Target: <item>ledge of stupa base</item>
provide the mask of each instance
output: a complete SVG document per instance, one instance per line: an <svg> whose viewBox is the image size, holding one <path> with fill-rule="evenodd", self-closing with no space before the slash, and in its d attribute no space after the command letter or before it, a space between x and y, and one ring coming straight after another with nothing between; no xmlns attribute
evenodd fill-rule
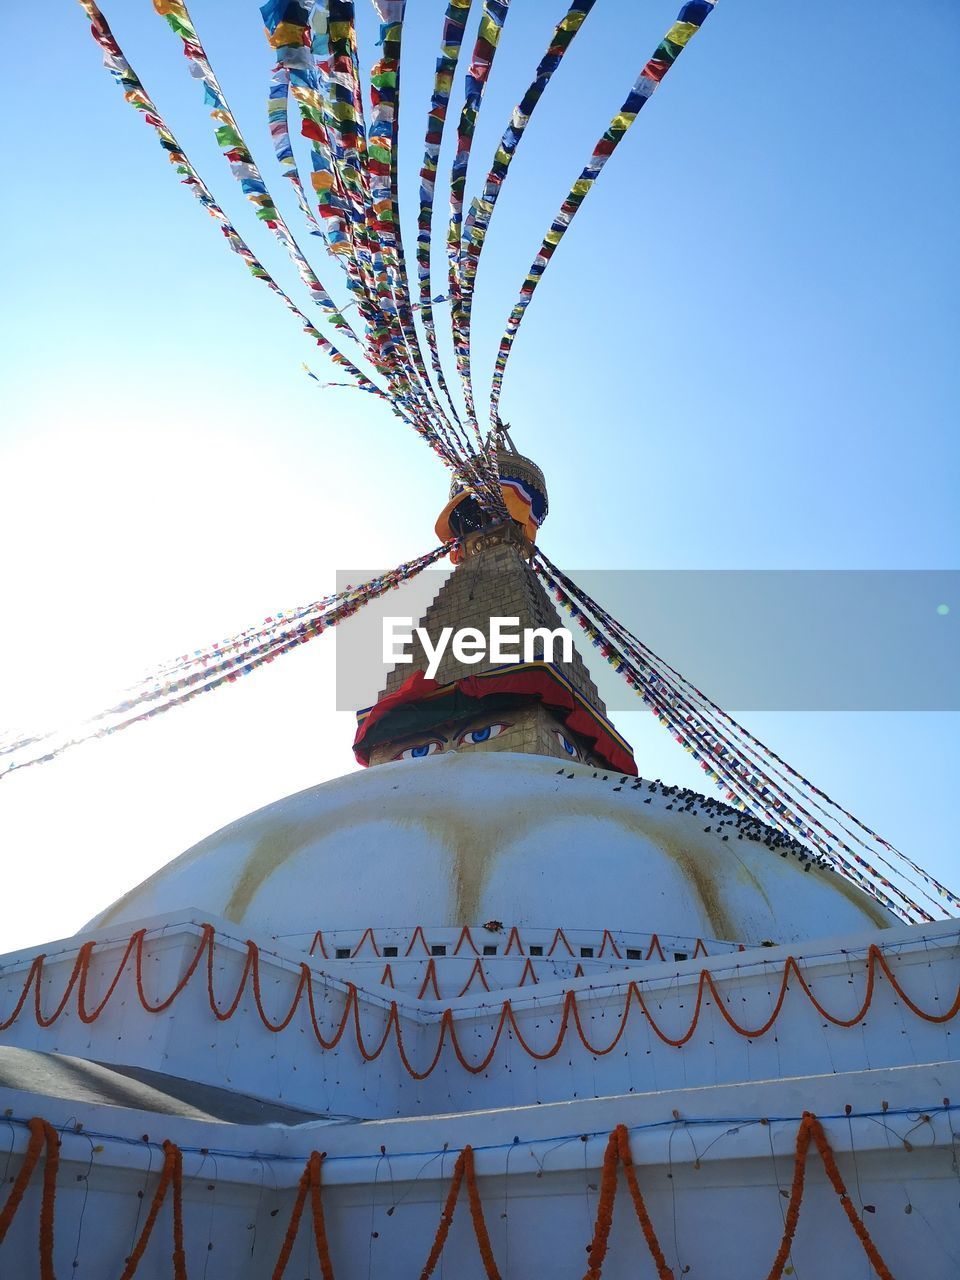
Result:
<svg viewBox="0 0 960 1280"><path fill-rule="evenodd" d="M960 1110L960 1062L943 1061L907 1066L612 1095L555 1102L391 1118L307 1117L300 1123L235 1123L45 1095L31 1090L0 1087L0 1106L16 1127L34 1114L48 1120L70 1145L71 1135L94 1135L108 1139L101 1163L122 1169L142 1169L144 1144L160 1147L167 1138L189 1153L215 1150L238 1160L223 1167L220 1179L242 1185L261 1185L262 1174L250 1153L278 1160L279 1187L294 1187L312 1150L325 1150L324 1185L363 1185L378 1179L374 1165L388 1154L395 1182L415 1179L425 1157L473 1145L479 1175L522 1175L530 1169L517 1166L516 1152L553 1146L543 1172L579 1171L600 1166L608 1133L621 1123L631 1131L631 1151L636 1164L669 1166L672 1148L674 1161L687 1162L675 1152L677 1132L703 1130L708 1139L695 1143L701 1163L768 1157L794 1154L797 1126L805 1111L814 1113L828 1130L834 1151L889 1152L897 1120L910 1116L913 1126L924 1115L924 1142L911 1142L914 1152L952 1146ZM710 1145L720 1130L733 1141ZM846 1131L847 1111L858 1132ZM886 1117L893 1130L876 1122ZM26 1146L18 1137L14 1150Z"/></svg>
<svg viewBox="0 0 960 1280"><path fill-rule="evenodd" d="M259 1280L276 1262L304 1165L311 1151L323 1150L323 1209L338 1280L363 1280L373 1259L378 1280L404 1280L420 1271L434 1237L457 1153L469 1142L475 1150L478 1187L494 1254L507 1275L568 1273L590 1239L606 1138L616 1125L626 1125L642 1192L670 1264L722 1280L766 1274L779 1241L793 1168L798 1125L804 1112L817 1114L853 1200L893 1275L910 1280L922 1256L924 1280L955 1280L955 1265L934 1240L949 1241L956 1212L956 1177L952 1163L957 1104L949 1111L942 1100L960 1095L960 1072L955 1062L576 1100L559 1103L356 1123L234 1126L0 1089L11 1132L10 1169L17 1168L28 1141L24 1120L42 1115L61 1135L55 1264L61 1275L79 1254L88 1274L115 1274L143 1217L142 1193L154 1187L166 1138L182 1149L184 1241L188 1261L205 1262L210 1251L219 1275ZM867 1265L813 1146L807 1158L803 1208L792 1257L798 1272L827 1280L846 1280ZM620 1190L604 1277L623 1280L635 1275L641 1238L627 1195ZM35 1260L41 1179L35 1176L3 1245L7 1257ZM466 1206L460 1206L444 1257L451 1275L481 1276ZM169 1276L168 1224L144 1261L144 1276ZM315 1245L308 1226L291 1258L295 1274L305 1274ZM97 1230L78 1231L83 1215Z"/></svg>
<svg viewBox="0 0 960 1280"><path fill-rule="evenodd" d="M307 961L302 950L285 950L272 938L249 938L228 923L191 912L159 917L17 953L0 961L0 1019L20 1008L0 1043L32 1051L151 1071L314 1114L372 1118L564 1101L574 1097L741 1083L787 1074L800 1076L955 1059L960 1053L960 1038L935 1018L953 998L960 947L960 922L885 929L811 943L622 969L617 972L441 1001L408 997L381 985L362 990L351 983L349 962ZM865 1019L851 1027L828 1024L787 965L793 958L821 1005L838 1019L852 1018L870 996ZM769 1019L786 971L788 987L776 1024L760 1035L749 1031ZM471 1064L498 1042L488 1065L472 1073L455 1057L452 1035ZM869 959L874 945L903 987L897 991ZM743 1030L732 1027L703 987L705 977ZM556 1041L559 1027L566 1027L560 1049L540 1058L525 1050L518 1036L539 1053ZM607 1049L632 998L632 1014L615 1051ZM681 1038L702 1002L694 1031L679 1048L669 1040ZM903 992L931 1016L918 1017L904 1005ZM508 1000L513 1028L497 1036ZM282 1022L295 1007L286 1027L274 1033L267 1024ZM305 967L312 985L313 1008L306 996ZM317 1027L331 1045L319 1045ZM42 1018L35 1016L37 986ZM144 938L138 966L137 936ZM43 972L33 962L43 953ZM439 1036L448 1038L437 1056Z"/></svg>
<svg viewBox="0 0 960 1280"><path fill-rule="evenodd" d="M306 934L287 935L250 930L199 907L189 907L107 925L95 925L72 935L0 954L0 982L18 971L27 971L39 955L45 957L45 966L72 966L84 945L94 944L94 955L114 954L142 932L151 951L198 944L209 931L216 943L244 956L253 946L265 962L299 974L304 964L331 986L345 994L355 986L361 1002L387 1009L393 1003L424 1024L438 1021L447 1003L459 1014L488 1010L507 998L515 1009L574 992L595 995L620 990L632 980L669 984L708 972L745 974L756 966L781 967L790 958L801 964L845 964L850 957L864 957L872 947L893 955L915 953L918 964L934 959L960 960L960 918L861 930L775 945L745 946L714 939L706 941L721 950L680 959L666 950L662 960L653 956L635 964L629 960L612 970L537 982L534 987L501 987L494 992L472 991L439 1004L435 998L421 999L371 980L364 954L340 959L313 953L302 945ZM407 935L421 929L432 939L441 936L446 944L455 944L462 937L463 925L440 927L421 926L396 931ZM561 927L570 939L598 932ZM363 937L364 929L345 930L354 940ZM554 925L535 932L552 937ZM500 927L497 937L505 941L509 929ZM8 1011L0 1004L0 1021ZM9 1033L0 1032L0 1044ZM365 974L361 985L358 972Z"/></svg>

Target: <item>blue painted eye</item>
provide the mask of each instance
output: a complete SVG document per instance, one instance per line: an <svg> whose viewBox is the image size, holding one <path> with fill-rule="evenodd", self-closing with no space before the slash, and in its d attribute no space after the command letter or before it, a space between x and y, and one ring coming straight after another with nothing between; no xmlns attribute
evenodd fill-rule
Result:
<svg viewBox="0 0 960 1280"><path fill-rule="evenodd" d="M564 735L560 731L555 731L558 740L567 754L575 759L579 759L580 754L576 746Z"/></svg>
<svg viewBox="0 0 960 1280"><path fill-rule="evenodd" d="M497 722L474 730L469 730L462 734L458 740L458 746L467 745L476 745L490 740L497 737L507 729L511 727L509 724Z"/></svg>
<svg viewBox="0 0 960 1280"><path fill-rule="evenodd" d="M431 740L431 741L406 748L394 757L395 760L412 759L418 759L426 757L442 750L444 745L442 741L438 740Z"/></svg>

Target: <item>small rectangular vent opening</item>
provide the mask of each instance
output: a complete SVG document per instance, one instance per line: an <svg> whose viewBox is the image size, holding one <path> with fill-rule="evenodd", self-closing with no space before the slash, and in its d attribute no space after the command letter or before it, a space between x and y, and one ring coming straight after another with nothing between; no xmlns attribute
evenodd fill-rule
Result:
<svg viewBox="0 0 960 1280"><path fill-rule="evenodd" d="M483 956L493 956L497 955L497 946L493 944L485 944L483 947Z"/></svg>
<svg viewBox="0 0 960 1280"><path fill-rule="evenodd" d="M641 950L637 948L627 948L626 955L628 960L643 960L643 954Z"/></svg>
<svg viewBox="0 0 960 1280"><path fill-rule="evenodd" d="M580 956L583 958L594 958L594 948L590 947L584 946L580 948Z"/></svg>
<svg viewBox="0 0 960 1280"><path fill-rule="evenodd" d="M532 957L536 957L543 956L543 945L531 945L529 948L529 955Z"/></svg>
<svg viewBox="0 0 960 1280"><path fill-rule="evenodd" d="M431 956L446 956L447 952L446 944L436 944L431 946Z"/></svg>
<svg viewBox="0 0 960 1280"><path fill-rule="evenodd" d="M382 950L383 957L393 958L398 956L398 950L397 946L384 946Z"/></svg>
<svg viewBox="0 0 960 1280"><path fill-rule="evenodd" d="M346 959L351 957L351 951L349 947L337 947L335 953L335 959Z"/></svg>

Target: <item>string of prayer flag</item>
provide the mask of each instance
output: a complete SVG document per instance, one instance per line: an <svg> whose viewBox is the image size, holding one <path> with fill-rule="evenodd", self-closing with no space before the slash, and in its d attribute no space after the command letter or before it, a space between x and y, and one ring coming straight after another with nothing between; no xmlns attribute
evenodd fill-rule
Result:
<svg viewBox="0 0 960 1280"><path fill-rule="evenodd" d="M472 0L449 0L444 17L439 56L436 63L433 91L428 114L420 179L417 246L416 255L419 291L419 308L430 354L432 367L454 420L459 421L446 381L440 358L432 304L439 300L432 297L431 265L432 223L438 164L452 88Z"/></svg>
<svg viewBox="0 0 960 1280"><path fill-rule="evenodd" d="M450 551L450 544L443 544L428 553L361 584L293 610L281 611L234 637L172 660L130 688L121 699L73 729L21 736L0 747L0 755L8 761L0 771L0 780L14 771L53 760L75 745L107 736L154 717L252 673L349 618L369 602L411 580Z"/></svg>
<svg viewBox="0 0 960 1280"><path fill-rule="evenodd" d="M252 275L273 291L300 321L306 333L324 350L334 363L345 369L362 388L383 394L367 377L324 336L276 282L235 229L165 122L128 61L94 0L78 0L90 20L93 37L103 50L104 65L117 82L129 104L142 113L147 124L153 128L161 145L183 182L205 209L219 224L230 249L242 259Z"/></svg>
<svg viewBox="0 0 960 1280"><path fill-rule="evenodd" d="M567 12L555 28L546 53L538 66L533 80L513 112L496 150L481 195L473 198L463 226L459 263L460 292L453 315L461 345L469 354L472 300L478 264L495 206L514 156L535 109L552 77L597 0L573 0ZM466 375L470 381L470 370L467 362Z"/></svg>
<svg viewBox="0 0 960 1280"><path fill-rule="evenodd" d="M470 347L460 315L460 251L466 178L477 118L509 9L510 0L484 0L478 33L465 81L465 100L458 124L456 148L451 171L450 196L450 213L447 236L449 289L451 300L451 324L455 357L465 402L468 420L479 436L473 399L470 369Z"/></svg>
<svg viewBox="0 0 960 1280"><path fill-rule="evenodd" d="M915 893L944 915L950 914L944 904L960 905L960 899L938 880L811 783L648 648L552 564L538 548L534 568L598 650L637 693L679 744L685 748L731 803L799 841L895 913L909 920L929 921L935 917L911 895Z"/></svg>
<svg viewBox="0 0 960 1280"><path fill-rule="evenodd" d="M245 196L256 208L258 217L273 233L286 250L313 299L324 311L335 328L346 333L353 341L360 341L317 276L276 206L213 70L184 0L153 0L154 7L180 39L190 67L190 74L203 85L205 104L210 106L217 142Z"/></svg>
<svg viewBox="0 0 960 1280"><path fill-rule="evenodd" d="M509 317L495 362L490 405L491 424L495 426L499 419L499 404L504 373L521 322L534 293L562 239L607 162L683 50L713 10L717 0L688 0L682 7L678 17L643 68L622 106L595 147L590 159L575 182L545 237L521 288L519 297Z"/></svg>

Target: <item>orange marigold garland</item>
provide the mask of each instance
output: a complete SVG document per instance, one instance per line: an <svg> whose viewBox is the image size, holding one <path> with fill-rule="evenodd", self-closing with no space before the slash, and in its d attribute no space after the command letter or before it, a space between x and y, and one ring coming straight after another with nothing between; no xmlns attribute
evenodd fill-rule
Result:
<svg viewBox="0 0 960 1280"><path fill-rule="evenodd" d="M335 1280L327 1236L322 1201L322 1164L325 1154L314 1151L309 1156L299 1181L297 1193L279 1256L272 1274L272 1280L282 1280L296 1240L303 1212L309 1195L313 1219L315 1243L323 1280Z"/></svg>
<svg viewBox="0 0 960 1280"><path fill-rule="evenodd" d="M452 1221L464 1173L464 1159L462 1151L455 1164L449 1189L433 1244L419 1280L430 1280L444 1248Z"/></svg>
<svg viewBox="0 0 960 1280"><path fill-rule="evenodd" d="M488 1280L500 1280L500 1274L495 1261L485 1221L476 1178L473 1148L468 1145L463 1149L458 1157L452 1173L450 1185L433 1245L419 1280L430 1280L445 1246L462 1184L466 1179L472 1223L484 1269Z"/></svg>
<svg viewBox="0 0 960 1280"><path fill-rule="evenodd" d="M488 1280L500 1280L484 1216L476 1178L473 1149L468 1145L464 1150L465 1177L467 1185L471 1217L481 1257Z"/></svg>
<svg viewBox="0 0 960 1280"><path fill-rule="evenodd" d="M322 1203L321 1186L321 1173L324 1156L315 1151L311 1153L309 1164L310 1176L311 1205L313 1214L315 1242L320 1263L323 1280L335 1280L326 1232L325 1220Z"/></svg>
<svg viewBox="0 0 960 1280"><path fill-rule="evenodd" d="M559 1055L571 1030L589 1054L599 1057L611 1054L625 1034L634 1006L661 1043L678 1048L688 1044L697 1030L705 1003L711 1002L732 1032L747 1039L762 1037L774 1027L795 981L824 1021L847 1029L863 1022L872 1004L880 974L912 1015L939 1026L960 1015L960 984L949 1006L936 1012L921 1008L903 988L885 955L875 943L867 949L864 997L853 1014L845 1017L826 1008L815 995L795 957L786 956L772 1009L756 1026L743 1026L733 1015L711 970L701 969L688 1028L674 1037L659 1026L640 983L633 979L628 983L622 1011L611 1039L605 1044L593 1044L584 1029L577 990L567 990L553 1045L538 1051L526 1039L509 997L503 1000L488 1047L479 1061L472 1061L460 1044L451 1005L443 1010L433 1057L420 1069L407 1057L398 1005L394 1001L379 1041L372 1048L363 1041L358 987L348 982L341 1020L328 1039L318 1021L314 995L314 973L304 961L291 1002L276 1021L267 1012L262 999L259 947L248 939L244 967L228 1004L221 1006L214 988L216 933L213 925L205 923L196 950L173 990L159 1002L148 999L144 984L145 928L131 936L103 997L91 1010L86 1007L87 979L96 944L90 940L80 948L60 1000L52 1012L45 1014L41 1006L45 954L34 957L12 1012L0 1021L0 1032L13 1024L23 1013L32 990L34 1016L39 1027L50 1027L62 1016L75 989L78 1015L85 1024L96 1020L115 993L128 962L132 961L138 999L146 1013L163 1013L185 989L206 956L207 995L211 1014L222 1023L238 1012L248 985L252 984L256 1011L266 1030L277 1034L289 1026L304 1002L317 1043L326 1051L337 1047L351 1023L359 1051L366 1061L376 1061L392 1041L404 1070L414 1079L423 1080L437 1067L448 1043L459 1064L473 1076L486 1071L506 1030L528 1056L542 1062ZM435 972L428 969L428 978L436 986ZM469 990L473 975L461 993Z"/></svg>
<svg viewBox="0 0 960 1280"><path fill-rule="evenodd" d="M893 1276L873 1242L867 1229L853 1205L837 1166L835 1158L819 1119L811 1113L805 1113L813 1140L821 1157L828 1177L836 1193L847 1216L880 1280L893 1280Z"/></svg>
<svg viewBox="0 0 960 1280"><path fill-rule="evenodd" d="M860 1242L880 1280L895 1280L876 1247L861 1218L853 1206L821 1123L814 1113L804 1112L797 1135L793 1180L782 1240L767 1280L781 1280L796 1230L804 1188L805 1164L811 1141L816 1145L828 1177Z"/></svg>
<svg viewBox="0 0 960 1280"><path fill-rule="evenodd" d="M814 1113L804 1112L797 1132L792 1183L781 1241L766 1280L782 1280L796 1233L805 1186L805 1168L811 1142L816 1146L830 1183L879 1280L895 1280L851 1200L821 1122ZM675 1280L665 1258L645 1204L630 1151L628 1129L621 1123L610 1133L605 1150L597 1212L585 1280L600 1280L613 1220L618 1164L622 1166L637 1217L660 1280ZM39 1228L40 1280L54 1280L54 1219L60 1140L50 1123L36 1116L28 1122L30 1136L24 1160L0 1214L0 1244L4 1241L42 1154L46 1151ZM445 1247L462 1185L466 1181L472 1224L487 1280L501 1280L487 1230L475 1170L473 1149L467 1145L456 1159L436 1236L419 1280L430 1280ZM170 1140L163 1142L164 1160L147 1219L119 1280L131 1280L146 1250L168 1190L173 1189L173 1280L187 1280L184 1240L182 1151ZM311 1204L315 1242L323 1280L334 1280L322 1201L322 1163L326 1154L311 1152L300 1178L291 1216L272 1278L282 1280L293 1249L308 1196Z"/></svg>
<svg viewBox="0 0 960 1280"><path fill-rule="evenodd" d="M182 1153L175 1143L165 1139L163 1144L164 1160L157 1187L154 1194L148 1216L134 1249L126 1261L121 1280L129 1280L134 1275L146 1249L169 1188L173 1185L173 1227L174 1243L173 1256L174 1280L187 1280L183 1235L182 1204Z"/></svg>
<svg viewBox="0 0 960 1280"><path fill-rule="evenodd" d="M281 1280L285 1272L297 1235L301 1218L308 1194L310 1179L309 1165L306 1165L298 1183L298 1188L287 1229L272 1276L272 1280Z"/></svg>
<svg viewBox="0 0 960 1280"><path fill-rule="evenodd" d="M772 1266L766 1280L780 1280L791 1249L797 1226L804 1189L805 1164L811 1136L805 1113L797 1132L793 1176L787 1212L785 1216L782 1239Z"/></svg>
<svg viewBox="0 0 960 1280"><path fill-rule="evenodd" d="M646 1244L657 1269L658 1280L674 1280L674 1274L667 1264L644 1201L630 1151L628 1129L622 1124L615 1129L618 1146L618 1152L630 1193Z"/></svg>
<svg viewBox="0 0 960 1280"><path fill-rule="evenodd" d="M608 1245L609 1235L612 1224L614 1203L616 1192L616 1178L618 1159L618 1144L616 1130L609 1137L604 1156L599 1199L593 1237L589 1248L590 1262L583 1280L599 1280Z"/></svg>
<svg viewBox="0 0 960 1280"><path fill-rule="evenodd" d="M173 1194L173 1235L174 1239L173 1262L175 1280L186 1280L186 1262L184 1244L183 1209L182 1199L183 1183L182 1152L176 1144L170 1143L173 1153L173 1174L172 1178Z"/></svg>
<svg viewBox="0 0 960 1280"><path fill-rule="evenodd" d="M41 1280L55 1280L54 1269L54 1224L57 1174L59 1169L59 1154L60 1138L48 1122L41 1121L46 1147L46 1158L43 1177L39 1237L40 1269Z"/></svg>
<svg viewBox="0 0 960 1280"><path fill-rule="evenodd" d="M46 1161L44 1170L39 1231L40 1280L55 1280L53 1260L54 1246L54 1224L56 1181L59 1165L59 1137L51 1125L40 1117L34 1117L29 1122L30 1137L22 1166L0 1215L0 1244L3 1241L16 1214L41 1155L46 1147Z"/></svg>
<svg viewBox="0 0 960 1280"><path fill-rule="evenodd" d="M630 1151L628 1129L621 1123L610 1133L604 1156L598 1205L593 1237L589 1250L589 1265L583 1280L600 1280L612 1225L616 1188L618 1163L622 1163L628 1187L646 1244L657 1269L658 1280L674 1280L674 1273L668 1266L657 1237L640 1189Z"/></svg>
<svg viewBox="0 0 960 1280"><path fill-rule="evenodd" d="M30 1136L23 1163L0 1215L0 1244L3 1241L21 1202L34 1169L38 1162L45 1143L44 1122L36 1116L29 1121Z"/></svg>

